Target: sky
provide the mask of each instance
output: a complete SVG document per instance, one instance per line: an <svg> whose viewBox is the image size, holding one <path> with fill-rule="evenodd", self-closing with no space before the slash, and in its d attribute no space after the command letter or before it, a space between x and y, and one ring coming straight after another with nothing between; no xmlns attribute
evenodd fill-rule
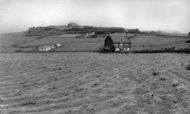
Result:
<svg viewBox="0 0 190 114"><path fill-rule="evenodd" d="M44 26L53 25L65 25L70 22L75 22L82 25L107 26L130 28L138 28L141 30L153 30L172 31L176 31L180 32L185 33L190 31L190 0L0 0L0 33L15 32L26 30L30 27Z"/></svg>

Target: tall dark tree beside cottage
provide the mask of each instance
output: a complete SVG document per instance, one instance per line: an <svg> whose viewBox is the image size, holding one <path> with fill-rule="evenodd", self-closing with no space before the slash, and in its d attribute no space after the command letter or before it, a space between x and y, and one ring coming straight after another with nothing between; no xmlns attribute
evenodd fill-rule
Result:
<svg viewBox="0 0 190 114"><path fill-rule="evenodd" d="M104 47L104 51L109 51L113 52L114 50L113 41L110 35L108 35L105 40Z"/></svg>

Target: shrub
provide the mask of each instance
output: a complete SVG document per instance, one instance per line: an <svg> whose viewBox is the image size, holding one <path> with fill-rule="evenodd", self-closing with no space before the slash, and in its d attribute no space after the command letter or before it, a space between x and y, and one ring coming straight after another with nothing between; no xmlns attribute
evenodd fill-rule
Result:
<svg viewBox="0 0 190 114"><path fill-rule="evenodd" d="M186 70L190 70L190 65L189 63L186 67Z"/></svg>
<svg viewBox="0 0 190 114"><path fill-rule="evenodd" d="M105 53L105 51L104 46L100 46L97 51L100 53Z"/></svg>
<svg viewBox="0 0 190 114"><path fill-rule="evenodd" d="M190 40L187 40L186 43L190 43Z"/></svg>
<svg viewBox="0 0 190 114"><path fill-rule="evenodd" d="M161 73L157 72L153 72L152 74L155 76L159 75Z"/></svg>

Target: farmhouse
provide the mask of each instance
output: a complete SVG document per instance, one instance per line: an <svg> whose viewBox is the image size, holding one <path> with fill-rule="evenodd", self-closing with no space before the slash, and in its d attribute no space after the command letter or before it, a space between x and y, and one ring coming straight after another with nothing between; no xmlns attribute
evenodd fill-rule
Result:
<svg viewBox="0 0 190 114"><path fill-rule="evenodd" d="M129 52L130 50L130 41L127 37L126 34L122 33L118 34L116 34L108 35L105 40L104 45L104 51L109 52Z"/></svg>

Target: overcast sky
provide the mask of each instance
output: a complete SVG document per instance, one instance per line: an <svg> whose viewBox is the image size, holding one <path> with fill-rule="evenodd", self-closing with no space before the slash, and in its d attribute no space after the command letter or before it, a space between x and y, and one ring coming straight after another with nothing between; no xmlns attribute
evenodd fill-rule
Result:
<svg viewBox="0 0 190 114"><path fill-rule="evenodd" d="M0 0L0 33L11 32L15 32L25 30L29 27L34 26L59 25L63 25L69 22L76 22L79 24L84 25L107 26L119 26L127 28L138 28L142 30L156 30L173 31L186 32L190 31L190 0Z"/></svg>

